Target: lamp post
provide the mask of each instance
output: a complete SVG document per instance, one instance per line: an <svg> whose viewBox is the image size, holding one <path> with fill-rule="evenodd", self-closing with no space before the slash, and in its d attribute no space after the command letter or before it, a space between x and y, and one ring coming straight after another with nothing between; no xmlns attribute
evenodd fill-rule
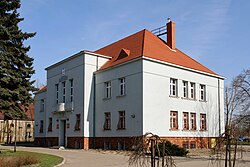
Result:
<svg viewBox="0 0 250 167"><path fill-rule="evenodd" d="M14 144L14 152L16 152L16 141L17 127L17 118L15 118L15 131Z"/></svg>

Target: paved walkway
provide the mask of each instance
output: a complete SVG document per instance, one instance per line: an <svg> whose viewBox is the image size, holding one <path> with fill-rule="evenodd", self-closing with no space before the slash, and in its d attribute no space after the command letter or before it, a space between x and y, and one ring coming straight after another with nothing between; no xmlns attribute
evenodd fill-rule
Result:
<svg viewBox="0 0 250 167"><path fill-rule="evenodd" d="M17 150L21 150L34 152L45 153L51 154L63 157L64 159L64 163L59 167L107 167L105 166L112 167L127 167L128 165L128 161L129 157L124 155L124 153L118 154L120 153L114 152L108 152L92 150L87 151L83 150L67 150L69 149L63 150L53 149L37 147L19 147L18 145ZM175 158L174 158L177 165L177 167L189 167L187 166L194 167L219 167L218 161L211 160L211 158L193 157L191 158L177 157ZM242 162L237 162L236 166L239 167L250 167L250 153L248 152L249 153L245 153L243 160L240 161ZM13 149L13 146L0 146L0 148L11 149ZM224 166L222 161L220 166Z"/></svg>

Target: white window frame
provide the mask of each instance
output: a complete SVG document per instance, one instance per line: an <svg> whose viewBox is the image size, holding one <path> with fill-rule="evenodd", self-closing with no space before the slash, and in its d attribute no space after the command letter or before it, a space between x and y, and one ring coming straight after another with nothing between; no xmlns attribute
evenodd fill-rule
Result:
<svg viewBox="0 0 250 167"><path fill-rule="evenodd" d="M187 112L183 112L183 129L185 130L189 130L189 113ZM186 123L186 128L185 126ZM185 121L186 121L186 122L185 123Z"/></svg>
<svg viewBox="0 0 250 167"><path fill-rule="evenodd" d="M188 98L188 82L187 81L183 81L183 96L184 98Z"/></svg>
<svg viewBox="0 0 250 167"><path fill-rule="evenodd" d="M56 104L60 103L59 102L59 84L55 84L56 94Z"/></svg>
<svg viewBox="0 0 250 167"><path fill-rule="evenodd" d="M205 101L206 99L206 86L204 84L200 84L200 99L201 101Z"/></svg>
<svg viewBox="0 0 250 167"><path fill-rule="evenodd" d="M190 97L191 99L195 99L196 98L196 94L195 96L196 92L195 85L197 85L193 82L190 82Z"/></svg>
<svg viewBox="0 0 250 167"><path fill-rule="evenodd" d="M66 81L62 82L62 102L65 103L66 101Z"/></svg>
<svg viewBox="0 0 250 167"><path fill-rule="evenodd" d="M111 113L109 112L105 112L104 115L105 118L104 123L104 130L111 130Z"/></svg>
<svg viewBox="0 0 250 167"><path fill-rule="evenodd" d="M124 96L126 92L125 89L126 88L125 85L125 78L123 77L124 78L119 78L119 90L120 96Z"/></svg>
<svg viewBox="0 0 250 167"><path fill-rule="evenodd" d="M178 112L176 111L170 111L170 129L175 130L179 129L178 128Z"/></svg>
<svg viewBox="0 0 250 167"><path fill-rule="evenodd" d="M74 84L73 79L68 80L70 81L70 102L73 102L74 98Z"/></svg>
<svg viewBox="0 0 250 167"><path fill-rule="evenodd" d="M126 119L125 114L126 116L125 111L118 111L119 113L118 128L119 129L121 130L126 129Z"/></svg>
<svg viewBox="0 0 250 167"><path fill-rule="evenodd" d="M191 126L190 124L190 130L196 130L197 129L196 120L196 113L190 113L190 122Z"/></svg>
<svg viewBox="0 0 250 167"><path fill-rule="evenodd" d="M105 97L106 99L110 99L111 97L111 81L107 81L109 82L105 82Z"/></svg>
<svg viewBox="0 0 250 167"><path fill-rule="evenodd" d="M207 123L206 118L206 114L201 113L200 116L200 130L207 130Z"/></svg>
<svg viewBox="0 0 250 167"><path fill-rule="evenodd" d="M170 78L170 96L175 96L176 98L178 94L177 91L178 91L177 84L178 83L177 80L178 79Z"/></svg>

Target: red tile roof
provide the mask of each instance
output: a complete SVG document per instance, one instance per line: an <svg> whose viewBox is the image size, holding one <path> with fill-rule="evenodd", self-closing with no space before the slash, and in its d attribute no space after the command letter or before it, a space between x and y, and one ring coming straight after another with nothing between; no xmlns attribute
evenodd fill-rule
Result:
<svg viewBox="0 0 250 167"><path fill-rule="evenodd" d="M42 88L38 90L35 94L37 94L47 91L47 86L43 86Z"/></svg>
<svg viewBox="0 0 250 167"><path fill-rule="evenodd" d="M34 120L34 104L30 104L27 108L26 111L22 105L21 108L23 108L25 115L25 117L21 120ZM4 114L0 112L0 120L4 120Z"/></svg>
<svg viewBox="0 0 250 167"><path fill-rule="evenodd" d="M95 51L95 53L102 54L102 55L111 56L112 58L103 65L100 69L101 70L117 65L136 58L144 56L150 58L177 65L188 68L215 75L219 75L204 66L176 48L176 50L172 50L166 43L166 42L156 36L148 30L144 29L144 30L138 32L132 35L122 39L118 41L107 46ZM130 54L122 59L118 59L122 49L130 50Z"/></svg>

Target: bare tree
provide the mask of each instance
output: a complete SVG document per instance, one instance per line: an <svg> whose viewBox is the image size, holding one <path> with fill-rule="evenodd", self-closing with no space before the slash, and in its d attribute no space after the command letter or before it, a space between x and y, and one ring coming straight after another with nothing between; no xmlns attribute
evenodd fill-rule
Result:
<svg viewBox="0 0 250 167"><path fill-rule="evenodd" d="M146 134L140 137L135 138L133 145L133 151L129 159L129 166L141 166L139 167L148 166L155 167L156 162L158 167L159 165L160 167L160 162L162 167L175 167L176 165L172 157L168 151L165 147L165 141L163 140L158 136L151 133L146 133Z"/></svg>
<svg viewBox="0 0 250 167"><path fill-rule="evenodd" d="M225 113L226 117L225 130L225 143L226 147L225 158L225 167L230 167L235 166L235 163L237 151L238 140L240 133L239 128L242 123L249 123L250 118L249 116L250 96L250 69L246 70L244 70L241 74L234 78L230 86L226 87L225 94ZM232 149L232 145L234 145L234 149Z"/></svg>

